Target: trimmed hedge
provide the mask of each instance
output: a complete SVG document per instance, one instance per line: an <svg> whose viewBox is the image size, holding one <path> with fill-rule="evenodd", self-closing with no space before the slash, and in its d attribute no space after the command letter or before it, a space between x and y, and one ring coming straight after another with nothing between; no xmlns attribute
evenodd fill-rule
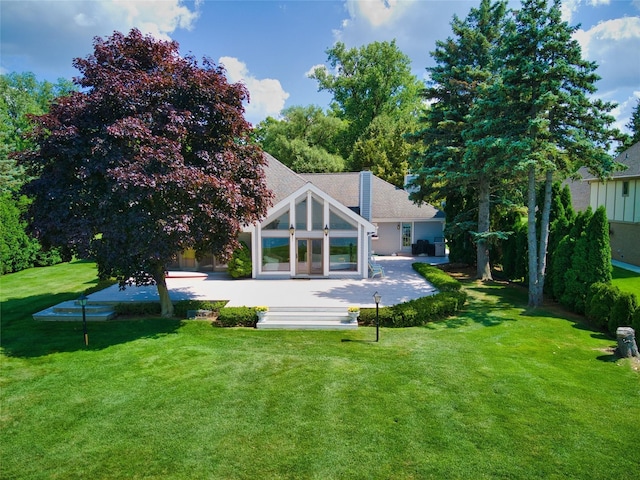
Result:
<svg viewBox="0 0 640 480"><path fill-rule="evenodd" d="M193 300L183 300L175 303L174 308L174 315L180 318L187 318L188 311L195 310L210 310L214 312L219 312L227 302L225 301L215 301Z"/></svg>
<svg viewBox="0 0 640 480"><path fill-rule="evenodd" d="M439 290L437 294L416 299L393 306L379 308L379 320L381 326L398 328L405 327L423 326L430 322L440 320L457 313L465 304L468 295L461 288L461 283L446 273L436 267L423 263L417 262L412 265L415 270ZM376 325L376 308L361 309L359 323L363 325Z"/></svg>
<svg viewBox="0 0 640 480"><path fill-rule="evenodd" d="M217 319L219 325L225 327L249 327L253 328L257 322L257 314L255 308L251 307L224 307L219 310L218 321Z"/></svg>
<svg viewBox="0 0 640 480"><path fill-rule="evenodd" d="M392 306L379 308L380 325L386 327L393 327L398 328L420 326L443 319L456 313L464 306L467 296L466 291L444 292L429 296L420 298ZM361 310L359 321L360 325L375 325L376 319L376 308L366 308Z"/></svg>
<svg viewBox="0 0 640 480"><path fill-rule="evenodd" d="M413 269L422 276L440 292L457 291L461 290L461 283L439 268L423 263L417 262L412 264Z"/></svg>

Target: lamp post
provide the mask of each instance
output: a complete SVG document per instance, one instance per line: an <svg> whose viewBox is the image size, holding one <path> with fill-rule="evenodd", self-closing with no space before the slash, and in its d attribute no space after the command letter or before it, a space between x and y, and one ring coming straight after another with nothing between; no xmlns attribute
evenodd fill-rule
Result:
<svg viewBox="0 0 640 480"><path fill-rule="evenodd" d="M376 304L376 342L380 341L379 340L379 304L381 300L381 295L376 291L373 296L374 300Z"/></svg>
<svg viewBox="0 0 640 480"><path fill-rule="evenodd" d="M88 338L86 318L86 307L88 298L83 292L80 297L77 300L78 303L82 308L83 330L85 347L86 346L88 346Z"/></svg>

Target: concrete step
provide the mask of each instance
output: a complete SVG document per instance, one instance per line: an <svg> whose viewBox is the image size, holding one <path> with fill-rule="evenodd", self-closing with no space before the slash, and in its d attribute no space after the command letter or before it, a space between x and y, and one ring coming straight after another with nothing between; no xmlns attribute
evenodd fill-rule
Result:
<svg viewBox="0 0 640 480"><path fill-rule="evenodd" d="M82 311L82 307L78 305L76 301L68 301L46 309L33 315L33 319L39 321L83 321ZM106 321L114 318L116 314L111 305L99 304L90 304L85 307L85 316L87 321Z"/></svg>
<svg viewBox="0 0 640 480"><path fill-rule="evenodd" d="M255 328L262 329L301 329L324 330L336 330L357 329L358 325L357 320L352 320L344 307L275 307L270 309L257 323Z"/></svg>

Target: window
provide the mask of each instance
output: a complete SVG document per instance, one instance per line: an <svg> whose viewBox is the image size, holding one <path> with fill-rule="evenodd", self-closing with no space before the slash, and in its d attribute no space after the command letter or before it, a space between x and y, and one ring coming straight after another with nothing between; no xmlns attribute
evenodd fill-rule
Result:
<svg viewBox="0 0 640 480"><path fill-rule="evenodd" d="M276 271L290 271L290 258L289 237L285 238L262 238L262 268L263 272Z"/></svg>
<svg viewBox="0 0 640 480"><path fill-rule="evenodd" d="M296 218L295 217L296 222L295 226L296 230L307 230L307 202L306 197L305 199L296 204L295 210Z"/></svg>
<svg viewBox="0 0 640 480"><path fill-rule="evenodd" d="M628 181L624 181L622 184L622 196L624 197L629 196L629 183Z"/></svg>
<svg viewBox="0 0 640 480"><path fill-rule="evenodd" d="M265 230L288 230L290 225L289 222L289 213L290 212L286 211L278 217L267 224L261 229Z"/></svg>
<svg viewBox="0 0 640 480"><path fill-rule="evenodd" d="M332 210L330 210L330 219L329 228L332 230L356 230L356 225Z"/></svg>
<svg viewBox="0 0 640 480"><path fill-rule="evenodd" d="M358 256L357 241L356 237L335 238L334 237L329 240L330 256L330 271L357 271L357 260Z"/></svg>

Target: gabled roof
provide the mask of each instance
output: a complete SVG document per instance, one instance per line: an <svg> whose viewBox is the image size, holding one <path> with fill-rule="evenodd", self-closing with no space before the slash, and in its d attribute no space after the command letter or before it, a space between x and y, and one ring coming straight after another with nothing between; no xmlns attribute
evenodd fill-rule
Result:
<svg viewBox="0 0 640 480"><path fill-rule="evenodd" d="M407 192L372 174L372 220L395 219L423 219L444 218L444 213L429 204L417 205L409 199ZM324 174L300 174L334 198L350 208L359 207L359 184L360 172L348 172L344 173Z"/></svg>
<svg viewBox="0 0 640 480"><path fill-rule="evenodd" d="M613 179L634 178L640 177L640 142L638 142L617 156L615 160L616 162L627 166L627 169L615 172L611 175ZM583 167L579 172L584 180L590 181L598 179L590 173L589 173L587 169Z"/></svg>
<svg viewBox="0 0 640 480"><path fill-rule="evenodd" d="M354 172L312 174L308 173L302 174L296 173L283 164L274 157L265 152L265 157L268 163L265 169L267 187L274 193L274 206L298 190L307 183L311 183L341 204L359 213L359 198L360 172ZM372 220L395 219L444 219L444 213L429 204L417 205L409 200L407 192L377 177L372 175Z"/></svg>
<svg viewBox="0 0 640 480"><path fill-rule="evenodd" d="M264 151L264 155L267 161L267 165L265 168L266 183L268 188L273 192L274 196L273 203L274 205L290 195L308 182L299 175L269 154Z"/></svg>

